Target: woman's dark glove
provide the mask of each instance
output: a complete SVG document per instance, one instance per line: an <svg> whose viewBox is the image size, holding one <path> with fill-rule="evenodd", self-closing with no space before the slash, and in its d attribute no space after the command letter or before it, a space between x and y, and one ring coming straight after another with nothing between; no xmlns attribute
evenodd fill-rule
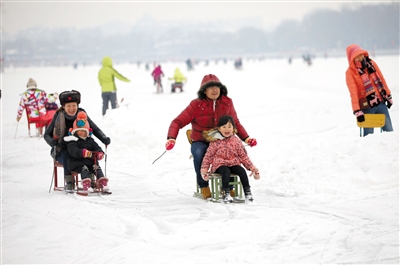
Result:
<svg viewBox="0 0 400 265"><path fill-rule="evenodd" d="M386 103L388 108L390 109L390 108L393 104L393 100L391 95L387 96L387 100Z"/></svg>
<svg viewBox="0 0 400 265"><path fill-rule="evenodd" d="M354 110L354 114L356 117L358 122L364 122L365 120L364 113L360 110L356 110L355 112Z"/></svg>

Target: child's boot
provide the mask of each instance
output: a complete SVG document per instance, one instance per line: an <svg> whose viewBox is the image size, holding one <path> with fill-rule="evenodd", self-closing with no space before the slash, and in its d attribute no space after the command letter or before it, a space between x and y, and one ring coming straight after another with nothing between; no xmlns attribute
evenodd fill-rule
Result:
<svg viewBox="0 0 400 265"><path fill-rule="evenodd" d="M222 191L222 196L223 202L227 204L233 202L233 199L230 194L230 190L228 189Z"/></svg>
<svg viewBox="0 0 400 265"><path fill-rule="evenodd" d="M94 189L92 187L92 183L91 174L88 169L86 165L84 165L82 169L81 174L83 190L89 192L94 192Z"/></svg>
<svg viewBox="0 0 400 265"><path fill-rule="evenodd" d="M211 192L209 186L201 188L201 192L204 199L212 198L211 197Z"/></svg>
<svg viewBox="0 0 400 265"><path fill-rule="evenodd" d="M109 191L108 182L108 178L104 177L102 177L98 179L97 182L100 187L101 190L105 192Z"/></svg>
<svg viewBox="0 0 400 265"><path fill-rule="evenodd" d="M87 192L93 192L93 187L92 189L91 184L92 182L90 178L86 178L82 180L82 182L83 190Z"/></svg>
<svg viewBox="0 0 400 265"><path fill-rule="evenodd" d="M246 201L248 201L252 202L254 200L251 192L250 187L245 187L244 189L245 197Z"/></svg>
<svg viewBox="0 0 400 265"><path fill-rule="evenodd" d="M74 191L75 187L75 183L74 178L72 175L64 175L64 181L65 185L64 190L69 193L75 192Z"/></svg>

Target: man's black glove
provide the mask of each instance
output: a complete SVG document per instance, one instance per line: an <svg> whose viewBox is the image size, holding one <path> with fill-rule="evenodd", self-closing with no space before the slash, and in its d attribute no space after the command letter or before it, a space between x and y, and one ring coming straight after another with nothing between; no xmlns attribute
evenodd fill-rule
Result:
<svg viewBox="0 0 400 265"><path fill-rule="evenodd" d="M355 112L354 110L354 114L356 117L358 122L364 122L365 120L364 113L360 110L356 110Z"/></svg>
<svg viewBox="0 0 400 265"><path fill-rule="evenodd" d="M103 142L105 145L109 145L111 141L112 140L108 137L105 137L103 141Z"/></svg>

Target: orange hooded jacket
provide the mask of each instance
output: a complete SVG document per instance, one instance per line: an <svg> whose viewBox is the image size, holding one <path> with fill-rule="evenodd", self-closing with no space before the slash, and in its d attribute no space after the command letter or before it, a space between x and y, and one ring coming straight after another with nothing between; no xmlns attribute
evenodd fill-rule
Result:
<svg viewBox="0 0 400 265"><path fill-rule="evenodd" d="M362 79L356 68L354 61L354 58L360 54L364 54L365 56L369 56L368 51L361 49L357 44L353 44L348 46L346 50L347 57L349 65L348 69L346 71L346 83L350 93L352 107L353 111L360 110L363 108L360 105L360 99L365 100L366 98L366 93ZM391 93L381 72L376 62L371 59L371 61L377 72L388 95L392 94ZM379 98L380 101L382 101L382 98L377 88L374 83L373 78L369 77L374 88L376 94Z"/></svg>

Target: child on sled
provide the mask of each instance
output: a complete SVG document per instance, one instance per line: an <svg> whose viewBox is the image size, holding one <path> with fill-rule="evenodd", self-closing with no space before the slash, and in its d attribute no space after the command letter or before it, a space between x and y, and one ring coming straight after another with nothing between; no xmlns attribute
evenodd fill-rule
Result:
<svg viewBox="0 0 400 265"><path fill-rule="evenodd" d="M94 192L93 187L96 187L94 180L94 175L96 175L99 188L104 192L109 191L108 180L104 175L98 163L94 158L100 160L104 157L104 152L91 136L92 132L87 117L86 113L82 111L77 114L77 117L73 124L73 128L70 129L69 136L64 137L68 152L67 165L69 170L77 172L81 174L83 190L89 192ZM67 191L73 190L72 184L73 180L69 184L67 179ZM93 186L91 185L93 180Z"/></svg>
<svg viewBox="0 0 400 265"><path fill-rule="evenodd" d="M253 197L251 191L247 174L242 165L253 173L251 173L257 181L260 177L259 170L255 167L248 156L244 146L239 138L235 135L236 131L234 120L231 116L226 115L220 117L217 128L208 131L204 131L203 135L210 143L202 162L201 173L204 180L209 181L209 174L215 172L221 174L222 182L222 198L225 203L231 203L233 199L230 194L230 190L229 183L231 174L236 174L238 175L243 186L246 200L253 201Z"/></svg>

